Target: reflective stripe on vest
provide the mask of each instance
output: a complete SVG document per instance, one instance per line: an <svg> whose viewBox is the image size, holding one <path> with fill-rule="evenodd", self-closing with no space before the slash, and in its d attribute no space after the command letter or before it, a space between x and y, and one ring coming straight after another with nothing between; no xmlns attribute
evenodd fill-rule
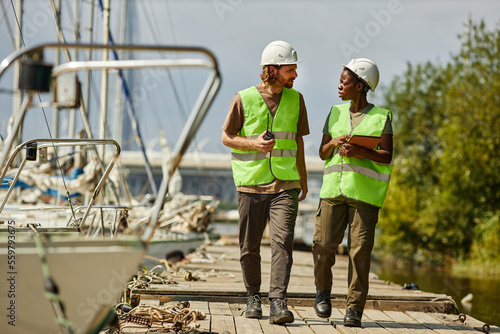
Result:
<svg viewBox="0 0 500 334"><path fill-rule="evenodd" d="M239 92L244 112L244 123L239 135L253 140L267 130L267 121L269 116L269 127L275 136L275 146L271 152L250 151L233 149L231 157L234 181L237 186L252 185L259 185L271 183L275 179L290 181L300 179L296 166L297 144L297 127L300 105L299 93L293 89L283 89L282 96L274 117L270 112L257 87L251 87Z"/></svg>
<svg viewBox="0 0 500 334"><path fill-rule="evenodd" d="M340 156L338 147L336 148L330 158L325 161L323 183L320 193L320 198L332 198L342 195L346 197L365 202L376 206L381 207L384 201L387 191L393 167L393 160L388 164L381 164L365 158L345 157ZM351 131L351 125L349 108L350 104L347 103L333 107L330 114L329 131L332 138L340 136L344 134L359 135L381 136L388 118L391 119L391 112L385 109L374 106L366 115L360 123Z"/></svg>

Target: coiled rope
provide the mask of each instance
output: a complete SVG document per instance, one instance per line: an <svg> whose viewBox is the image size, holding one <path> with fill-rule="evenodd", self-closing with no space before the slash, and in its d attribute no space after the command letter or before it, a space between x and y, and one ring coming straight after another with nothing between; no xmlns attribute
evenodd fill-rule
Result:
<svg viewBox="0 0 500 334"><path fill-rule="evenodd" d="M119 321L119 331L130 328L137 327L147 327L151 331L162 329L171 331L176 333L180 331L185 331L201 327L196 321L205 319L206 315L200 311L191 309L189 302L179 302L178 304L169 306L138 306L127 312L124 311L125 307L121 304L117 305L116 309Z"/></svg>

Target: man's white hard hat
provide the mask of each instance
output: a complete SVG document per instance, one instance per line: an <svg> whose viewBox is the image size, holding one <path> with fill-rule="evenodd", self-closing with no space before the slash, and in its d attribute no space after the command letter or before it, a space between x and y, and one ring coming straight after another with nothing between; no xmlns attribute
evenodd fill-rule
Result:
<svg viewBox="0 0 500 334"><path fill-rule="evenodd" d="M263 51L260 65L287 65L296 64L302 61L298 59L296 50L287 42L278 40L279 41L274 41L268 44Z"/></svg>
<svg viewBox="0 0 500 334"><path fill-rule="evenodd" d="M372 60L365 58L356 58L358 59L353 59L346 65L342 65L356 75L357 77L366 83L369 89L373 92L377 86L379 81L379 71L377 66Z"/></svg>

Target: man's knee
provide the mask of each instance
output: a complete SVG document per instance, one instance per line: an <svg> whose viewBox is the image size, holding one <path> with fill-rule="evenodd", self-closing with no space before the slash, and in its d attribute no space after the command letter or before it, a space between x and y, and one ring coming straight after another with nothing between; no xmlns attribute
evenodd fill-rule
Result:
<svg viewBox="0 0 500 334"><path fill-rule="evenodd" d="M320 241L314 241L313 243L312 250L314 257L318 259L320 261L324 261L329 260L334 257L336 252L338 248L338 244L327 243Z"/></svg>

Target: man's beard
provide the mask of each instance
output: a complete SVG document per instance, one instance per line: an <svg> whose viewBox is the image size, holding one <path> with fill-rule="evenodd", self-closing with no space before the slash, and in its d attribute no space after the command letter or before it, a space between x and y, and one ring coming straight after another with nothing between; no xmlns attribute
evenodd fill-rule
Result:
<svg viewBox="0 0 500 334"><path fill-rule="evenodd" d="M284 86L284 87L289 89L293 87L293 80L285 81L281 75L279 74L281 73L277 73L276 81L277 81Z"/></svg>

